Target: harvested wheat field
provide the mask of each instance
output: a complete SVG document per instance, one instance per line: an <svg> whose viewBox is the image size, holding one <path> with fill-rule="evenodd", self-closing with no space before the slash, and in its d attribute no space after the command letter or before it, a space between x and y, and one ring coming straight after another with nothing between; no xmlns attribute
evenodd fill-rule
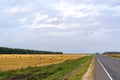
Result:
<svg viewBox="0 0 120 80"><path fill-rule="evenodd" d="M46 65L59 63L67 60L79 58L86 56L88 55L82 54L0 54L0 71L5 71L12 70L21 69L29 67L41 66L45 66Z"/></svg>

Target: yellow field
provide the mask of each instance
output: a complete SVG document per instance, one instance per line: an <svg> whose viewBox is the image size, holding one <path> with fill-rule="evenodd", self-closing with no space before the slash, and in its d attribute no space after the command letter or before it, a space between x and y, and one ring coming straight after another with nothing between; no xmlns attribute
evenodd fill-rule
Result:
<svg viewBox="0 0 120 80"><path fill-rule="evenodd" d="M40 55L34 54L27 54L23 55L17 54L9 54L11 55L6 54L2 55L4 54L0 54L0 71L4 71L13 70L25 68L29 67L42 66L46 65L59 63L64 61L67 60L79 58L86 56L88 55L82 54L53 54L55 55L51 54L52 55L46 54L38 54Z"/></svg>
<svg viewBox="0 0 120 80"><path fill-rule="evenodd" d="M107 54L109 55L105 55L111 57L120 58L120 54Z"/></svg>

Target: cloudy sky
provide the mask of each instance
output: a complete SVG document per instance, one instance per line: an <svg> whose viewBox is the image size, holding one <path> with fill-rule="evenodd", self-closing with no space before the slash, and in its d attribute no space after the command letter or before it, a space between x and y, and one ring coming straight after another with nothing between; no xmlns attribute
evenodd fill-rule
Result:
<svg viewBox="0 0 120 80"><path fill-rule="evenodd" d="M78 53L86 53L110 51L120 51L120 0L69 0L0 0L0 46L5 46L15 48L22 48L33 49L44 50L57 51L61 51L69 53L69 52Z"/></svg>

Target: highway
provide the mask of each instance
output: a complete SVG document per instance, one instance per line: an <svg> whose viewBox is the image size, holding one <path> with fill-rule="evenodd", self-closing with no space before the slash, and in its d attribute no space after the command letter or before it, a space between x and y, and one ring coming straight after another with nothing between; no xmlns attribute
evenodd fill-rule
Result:
<svg viewBox="0 0 120 80"><path fill-rule="evenodd" d="M108 57L100 55L101 54L96 54L95 63L95 78L93 79L98 80L120 80L120 60L113 58Z"/></svg>

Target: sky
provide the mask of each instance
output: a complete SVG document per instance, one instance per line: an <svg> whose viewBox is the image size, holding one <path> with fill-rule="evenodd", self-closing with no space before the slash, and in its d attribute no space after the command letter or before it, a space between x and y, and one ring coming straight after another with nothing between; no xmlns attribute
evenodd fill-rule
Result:
<svg viewBox="0 0 120 80"><path fill-rule="evenodd" d="M39 50L56 51L60 51L66 53L92 53L108 51L120 51L120 0L0 0L0 46L2 46L14 48L19 48L32 49Z"/></svg>

